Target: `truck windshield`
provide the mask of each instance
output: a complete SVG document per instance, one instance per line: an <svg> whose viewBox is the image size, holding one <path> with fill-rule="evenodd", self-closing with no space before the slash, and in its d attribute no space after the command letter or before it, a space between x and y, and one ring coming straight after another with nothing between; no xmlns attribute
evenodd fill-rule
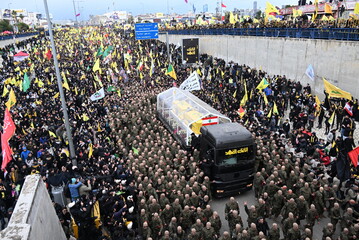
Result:
<svg viewBox="0 0 359 240"><path fill-rule="evenodd" d="M252 161L254 157L253 152L253 146L247 146L243 147L240 147L231 149L219 150L217 152L217 159L216 163L218 166L239 165L245 165Z"/></svg>

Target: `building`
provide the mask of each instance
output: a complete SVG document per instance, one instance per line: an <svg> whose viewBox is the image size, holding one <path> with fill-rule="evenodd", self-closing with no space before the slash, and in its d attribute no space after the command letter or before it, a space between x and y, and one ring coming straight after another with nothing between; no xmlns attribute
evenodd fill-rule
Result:
<svg viewBox="0 0 359 240"><path fill-rule="evenodd" d="M258 11L257 6L257 1L254 1L253 4L253 14L255 15L257 12Z"/></svg>

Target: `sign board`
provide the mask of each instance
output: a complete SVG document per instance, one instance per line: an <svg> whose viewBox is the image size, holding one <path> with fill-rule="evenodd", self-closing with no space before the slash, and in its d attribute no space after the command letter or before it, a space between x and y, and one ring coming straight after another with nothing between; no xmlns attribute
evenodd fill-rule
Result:
<svg viewBox="0 0 359 240"><path fill-rule="evenodd" d="M135 32L136 40L156 39L158 39L158 23L137 23L139 24L135 24Z"/></svg>
<svg viewBox="0 0 359 240"><path fill-rule="evenodd" d="M182 49L183 63L198 63L199 61L199 39L197 38L193 38L189 39L182 39Z"/></svg>

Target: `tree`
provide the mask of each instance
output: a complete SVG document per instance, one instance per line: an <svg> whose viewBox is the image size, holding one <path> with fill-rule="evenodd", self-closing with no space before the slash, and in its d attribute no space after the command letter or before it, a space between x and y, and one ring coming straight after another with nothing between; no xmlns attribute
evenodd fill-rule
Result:
<svg viewBox="0 0 359 240"><path fill-rule="evenodd" d="M22 14L20 14L19 18L21 19L21 23L22 22L25 16Z"/></svg>
<svg viewBox="0 0 359 240"><path fill-rule="evenodd" d="M20 22L16 24L17 27L19 32L23 32L29 29L29 25L26 24L22 22Z"/></svg>
<svg viewBox="0 0 359 240"><path fill-rule="evenodd" d="M134 19L132 15L130 15L127 20L128 25L129 24L133 24L134 23Z"/></svg>
<svg viewBox="0 0 359 240"><path fill-rule="evenodd" d="M7 31L13 31L13 28L10 23L9 20L7 20L3 19L5 20L0 20L0 32Z"/></svg>
<svg viewBox="0 0 359 240"><path fill-rule="evenodd" d="M261 17L261 13L262 14L261 10L258 10L255 14L255 18L258 19L262 18Z"/></svg>

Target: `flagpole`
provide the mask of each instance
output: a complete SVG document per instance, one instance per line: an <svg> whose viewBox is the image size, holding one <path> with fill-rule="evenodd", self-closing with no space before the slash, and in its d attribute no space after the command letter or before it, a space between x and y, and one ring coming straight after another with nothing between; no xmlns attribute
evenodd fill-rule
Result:
<svg viewBox="0 0 359 240"><path fill-rule="evenodd" d="M220 21L222 21L223 11L223 0L221 0L221 12Z"/></svg>
<svg viewBox="0 0 359 240"><path fill-rule="evenodd" d="M65 121L66 132L68 140L69 148L73 166L77 166L77 162L76 157L72 136L67 109L64 91L63 90L62 81L58 64L56 48L55 49L55 44L53 36L52 24L50 20L49 12L48 7L47 0L44 0L44 5L47 18L47 21L48 25L51 44L53 55L55 69L58 86L59 91L62 105L63 113Z"/></svg>
<svg viewBox="0 0 359 240"><path fill-rule="evenodd" d="M75 15L76 26L78 26L78 22L76 10L75 4L75 0L73 0L74 13Z"/></svg>

